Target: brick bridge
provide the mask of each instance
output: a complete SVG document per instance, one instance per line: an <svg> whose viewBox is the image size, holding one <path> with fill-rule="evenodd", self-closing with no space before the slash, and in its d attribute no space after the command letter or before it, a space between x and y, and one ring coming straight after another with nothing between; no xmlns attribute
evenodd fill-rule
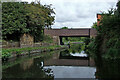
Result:
<svg viewBox="0 0 120 80"><path fill-rule="evenodd" d="M44 34L47 35L51 36L53 39L55 43L56 41L56 44L60 44L58 45L62 44L62 37L95 37L97 33L97 31L95 29L91 28L86 28L82 29L84 28L81 28L77 29L46 29L44 30Z"/></svg>

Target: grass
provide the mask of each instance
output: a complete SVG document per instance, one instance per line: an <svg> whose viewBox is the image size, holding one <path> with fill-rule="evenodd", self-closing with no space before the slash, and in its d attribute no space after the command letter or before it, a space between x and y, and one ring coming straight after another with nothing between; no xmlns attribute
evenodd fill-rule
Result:
<svg viewBox="0 0 120 80"><path fill-rule="evenodd" d="M64 47L59 45L53 45L55 46L51 46L41 47L36 47L22 48L18 48L6 49L2 49L2 59L6 59L5 60L10 57L11 57L12 53L15 53L17 55L22 54L24 50L25 51L38 50L38 49L41 50L50 50L51 51L55 49L55 48Z"/></svg>

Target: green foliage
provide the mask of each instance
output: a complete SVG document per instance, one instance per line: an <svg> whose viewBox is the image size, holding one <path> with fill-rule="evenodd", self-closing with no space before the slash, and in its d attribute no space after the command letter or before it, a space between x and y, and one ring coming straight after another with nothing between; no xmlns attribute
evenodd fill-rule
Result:
<svg viewBox="0 0 120 80"><path fill-rule="evenodd" d="M109 13L104 13L104 15L101 21L99 26L97 28L98 34L96 38L92 41L91 42L88 47L90 48L88 50L90 54L98 55L98 54L105 58L113 59L120 58L120 52L119 54L120 48L120 35L119 37L120 33L120 16L119 18L120 13L116 13L119 12L120 6L120 2L118 2L117 6L118 6L117 10L111 9L107 12Z"/></svg>
<svg viewBox="0 0 120 80"><path fill-rule="evenodd" d="M104 58L111 59L115 59L120 58L120 52L119 54L120 50L120 49L110 48L109 48L106 53L106 54L103 55Z"/></svg>
<svg viewBox="0 0 120 80"><path fill-rule="evenodd" d="M89 44L90 40L90 38L87 38L87 37L83 39L83 41L87 46Z"/></svg>
<svg viewBox="0 0 120 80"><path fill-rule="evenodd" d="M50 27L54 22L54 16L51 15L54 14L55 14L52 8L51 9L51 5L41 5L40 2L36 3L33 2L29 4L26 2L3 2L2 7L2 19L3 23L2 24L2 28L3 38L5 39L12 40L14 39L19 40L20 36L24 33L28 33L34 36L35 37L35 41L39 41L41 36L43 35L43 31L45 27L50 28Z"/></svg>
<svg viewBox="0 0 120 80"><path fill-rule="evenodd" d="M83 41L87 38L85 37L67 37L67 40L64 36L63 38L63 42L69 42L67 41L74 42L85 42Z"/></svg>
<svg viewBox="0 0 120 80"><path fill-rule="evenodd" d="M24 33L28 30L25 28L27 24L26 23L26 15L25 17L26 11L24 9L24 3L14 2L3 2L2 5L2 34L4 39L8 39L7 38L11 39L11 35L13 35L12 38L17 39L18 39L19 36L20 38L20 34Z"/></svg>
<svg viewBox="0 0 120 80"><path fill-rule="evenodd" d="M2 59L10 58L12 56L12 52L13 53L17 55L23 54L23 51L28 51L40 49L43 50L47 50L47 49L52 51L52 50L56 48L62 47L64 46L55 45L54 46L50 46L42 47L34 47L24 48L20 48L6 49L2 49Z"/></svg>
<svg viewBox="0 0 120 80"><path fill-rule="evenodd" d="M50 26L53 25L54 20L54 16L51 15L54 14L55 14L52 8L51 9L51 5L42 5L38 2L37 4L33 2L31 4L27 4L25 7L25 9L29 12L26 14L27 18L27 28L31 29L30 30L29 33L33 35L35 37L35 41L40 41L43 35L43 31L45 27L48 28L52 27Z"/></svg>
<svg viewBox="0 0 120 80"><path fill-rule="evenodd" d="M93 23L93 25L91 27L96 29L97 27L97 22Z"/></svg>
<svg viewBox="0 0 120 80"><path fill-rule="evenodd" d="M102 34L98 34L95 38L90 38L90 42L89 43L87 46L86 53L90 55L91 57L96 58L101 56L99 55L103 53L102 52L101 47L100 47L103 41L103 39L101 35Z"/></svg>
<svg viewBox="0 0 120 80"><path fill-rule="evenodd" d="M69 51L73 53L77 52L81 53L80 52L85 49L85 44L83 43L79 43L81 44L70 44L70 48Z"/></svg>
<svg viewBox="0 0 120 80"><path fill-rule="evenodd" d="M68 29L68 27L63 27L60 29Z"/></svg>
<svg viewBox="0 0 120 80"><path fill-rule="evenodd" d="M11 56L11 52L8 50L2 50L2 59L4 59L4 60L9 58Z"/></svg>
<svg viewBox="0 0 120 80"><path fill-rule="evenodd" d="M115 15L119 17L120 17L120 0L117 4L117 10L115 11Z"/></svg>
<svg viewBox="0 0 120 80"><path fill-rule="evenodd" d="M43 38L43 42L49 43L53 43L53 38L52 38L48 35L44 35Z"/></svg>

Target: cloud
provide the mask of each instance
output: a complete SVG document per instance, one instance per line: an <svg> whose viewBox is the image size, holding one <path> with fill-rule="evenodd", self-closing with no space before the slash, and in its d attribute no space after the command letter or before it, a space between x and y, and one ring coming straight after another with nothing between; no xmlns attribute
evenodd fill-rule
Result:
<svg viewBox="0 0 120 80"><path fill-rule="evenodd" d="M101 11L103 11L108 12L106 11L112 7L115 7L117 2L117 0L41 0L41 3L44 4L50 4L54 5L51 7L55 8L54 11L56 12L55 23L55 24L51 26L54 28L60 28L66 26L70 28L90 28L92 26L93 22L94 22L98 19L96 19L96 14L100 12Z"/></svg>

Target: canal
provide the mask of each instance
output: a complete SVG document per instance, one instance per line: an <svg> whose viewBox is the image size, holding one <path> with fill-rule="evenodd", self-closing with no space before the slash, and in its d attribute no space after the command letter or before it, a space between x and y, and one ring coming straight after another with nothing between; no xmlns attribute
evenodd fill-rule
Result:
<svg viewBox="0 0 120 80"><path fill-rule="evenodd" d="M120 69L119 70L120 65L118 61L116 64L116 62L112 60L113 61L104 61L100 58L96 58L100 60L95 60L89 56L89 55L85 53L84 48L86 47L79 45L81 44L74 44L76 45L72 45L69 49L58 51L46 52L42 53L38 53L27 56L22 57L18 58L15 59L8 62L4 62L2 66L3 66L3 70L2 75L3 79L1 80L10 80L8 79L16 80L16 78L25 79L25 78L38 80L43 79L49 79L53 80L58 79L71 79L75 78L81 80L79 79L83 80L83 79L87 80L91 79L89 80L101 79L99 80L106 78L119 78L120 74L119 75Z"/></svg>

